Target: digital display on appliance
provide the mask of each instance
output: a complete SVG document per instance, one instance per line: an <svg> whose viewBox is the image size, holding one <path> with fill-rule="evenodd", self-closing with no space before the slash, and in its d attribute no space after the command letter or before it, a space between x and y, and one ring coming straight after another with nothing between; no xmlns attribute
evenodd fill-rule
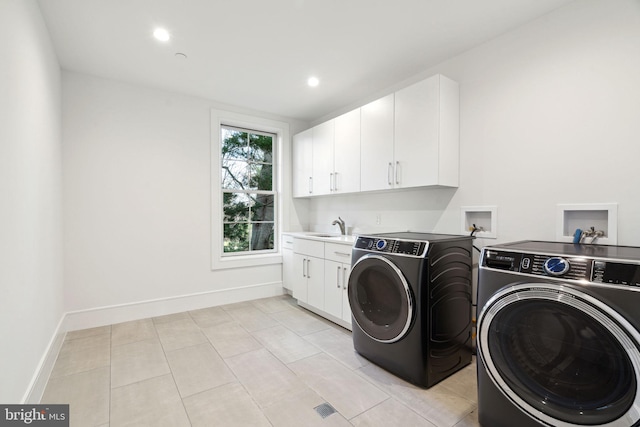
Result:
<svg viewBox="0 0 640 427"><path fill-rule="evenodd" d="M514 270L519 266L522 255L514 253L509 252L487 251L484 260L484 265L488 267L493 268L507 270Z"/></svg>
<svg viewBox="0 0 640 427"><path fill-rule="evenodd" d="M405 254L409 253L409 254L413 252L413 242L398 242L398 252Z"/></svg>
<svg viewBox="0 0 640 427"><path fill-rule="evenodd" d="M640 265L632 264L617 263L607 262L606 265L603 278L603 282L608 283L622 284L640 286Z"/></svg>
<svg viewBox="0 0 640 427"><path fill-rule="evenodd" d="M398 253L409 254L414 254L416 251L416 246L417 246L415 242L410 242L398 241L397 251Z"/></svg>

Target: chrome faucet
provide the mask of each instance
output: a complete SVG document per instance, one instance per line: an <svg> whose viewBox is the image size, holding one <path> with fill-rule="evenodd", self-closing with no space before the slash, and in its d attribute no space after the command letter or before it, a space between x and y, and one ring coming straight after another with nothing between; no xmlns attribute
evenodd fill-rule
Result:
<svg viewBox="0 0 640 427"><path fill-rule="evenodd" d="M346 235L345 224L344 220L342 220L339 216L338 219L333 221L332 224L333 225L337 225L340 227L341 235Z"/></svg>

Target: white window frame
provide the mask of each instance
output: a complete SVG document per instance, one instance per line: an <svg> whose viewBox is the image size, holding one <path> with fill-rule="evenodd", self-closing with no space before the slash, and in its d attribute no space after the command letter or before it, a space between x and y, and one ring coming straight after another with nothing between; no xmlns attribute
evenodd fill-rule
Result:
<svg viewBox="0 0 640 427"><path fill-rule="evenodd" d="M282 263L282 257L280 241L280 226L282 222L282 198L283 185L282 181L283 155L284 142L289 140L289 123L220 110L211 110L211 236L212 269L240 268L260 265L277 264ZM222 168L221 147L221 125L224 125L275 134L274 149L274 168L276 199L275 225L274 236L275 248L273 252L253 254L249 253L243 254L225 255L223 248L223 225L221 172Z"/></svg>

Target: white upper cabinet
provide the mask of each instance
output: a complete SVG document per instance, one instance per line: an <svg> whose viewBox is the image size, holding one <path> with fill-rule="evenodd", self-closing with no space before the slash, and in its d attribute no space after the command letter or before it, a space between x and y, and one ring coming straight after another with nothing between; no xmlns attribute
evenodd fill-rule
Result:
<svg viewBox="0 0 640 427"><path fill-rule="evenodd" d="M393 166L394 115L394 94L386 96L361 107L361 191L380 190L393 188L394 181Z"/></svg>
<svg viewBox="0 0 640 427"><path fill-rule="evenodd" d="M292 189L293 197L306 197L312 195L312 161L313 157L312 144L313 140L312 135L312 129L309 129L293 136L292 175Z"/></svg>
<svg viewBox="0 0 640 427"><path fill-rule="evenodd" d="M313 195L323 195L330 194L333 185L332 181L334 150L334 120L330 120L312 128L313 132L313 165L312 169L313 187Z"/></svg>
<svg viewBox="0 0 640 427"><path fill-rule="evenodd" d="M323 123L294 136L293 143L293 197L303 197L360 191L360 109L356 109L334 119Z"/></svg>
<svg viewBox="0 0 640 427"><path fill-rule="evenodd" d="M398 188L425 186L458 186L459 164L459 91L457 83L441 75L436 75L395 93L394 186Z"/></svg>
<svg viewBox="0 0 640 427"><path fill-rule="evenodd" d="M335 118L334 160L334 168L332 177L332 193L351 193L360 191L360 182L361 134L361 110L359 108Z"/></svg>
<svg viewBox="0 0 640 427"><path fill-rule="evenodd" d="M441 75L435 75L313 128L294 136L294 197L429 186L457 187L459 180L459 88L456 82ZM312 146L311 166L309 166L308 146Z"/></svg>

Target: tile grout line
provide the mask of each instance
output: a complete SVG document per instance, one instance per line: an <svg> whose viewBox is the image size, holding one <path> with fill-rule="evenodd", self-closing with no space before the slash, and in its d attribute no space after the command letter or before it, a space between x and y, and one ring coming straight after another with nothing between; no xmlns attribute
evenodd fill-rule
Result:
<svg viewBox="0 0 640 427"><path fill-rule="evenodd" d="M327 325L327 328L322 329L304 334L301 334L279 320L275 319L278 323L308 344L319 350L319 353L305 356L289 362L285 362L279 359L276 355L272 353L276 359L280 360L287 368L291 372L307 387L319 396L326 403L332 406L329 399L307 382L294 371L291 369L290 365L297 362L313 358L321 354L328 356L332 360L344 367L350 371L354 371L350 367L314 343L306 339L306 337L314 334L323 332L332 329L332 325ZM313 319L320 321L323 320L317 319L315 313L305 310L301 310L304 315L308 315ZM337 413L350 424L352 424L349 418L348 418L336 408L334 408L335 412ZM386 395L388 397L383 401L385 401L392 397L386 392L378 387L374 384L372 384L375 388ZM381 403L381 402L362 412L370 410ZM355 416L351 418L352 420Z"/></svg>
<svg viewBox="0 0 640 427"><path fill-rule="evenodd" d="M384 400L367 409L364 410L350 418L347 419L346 417L344 418L352 424L354 423L350 422L359 416L379 406L391 399L393 399L393 396L389 395L388 395L388 397Z"/></svg>
<svg viewBox="0 0 640 427"><path fill-rule="evenodd" d="M194 425L193 424L190 417L186 407L184 403L184 399L181 394L176 381L173 370L167 356L167 352L164 346L157 330L157 325L154 321L153 325L157 336L166 362L175 388L181 404L190 426ZM189 319L193 320L188 312L187 313Z"/></svg>
<svg viewBox="0 0 640 427"><path fill-rule="evenodd" d="M328 402L325 398L318 393L295 372L288 365L296 361L288 362L289 363L283 361L267 347L262 342L254 333L257 332L263 331L270 328L261 329L254 331L249 331L240 321L236 319L242 329L246 331L250 336L260 344L263 348L256 350L252 350L242 353L243 354L264 349L266 351L278 361L293 375L303 384L308 388L312 390L326 402ZM270 405L265 406L256 401L254 396L250 392L245 385L234 373L234 375L247 394L260 410L267 421L273 426L273 424L267 415L264 410ZM295 331L292 330L280 321L272 316L270 315L275 313L266 313L258 307L255 307L260 311L278 323L277 325L272 327L283 327L302 339L309 344L316 348L321 352L323 352L323 350L306 340ZM314 356L319 353L307 356L297 360L303 360ZM289 311L289 309L279 311L281 312ZM223 357L223 360L228 367L226 360ZM239 356L239 354L232 356L234 357ZM340 414L345 420L344 415ZM229 313L232 317L234 316L230 313Z"/></svg>
<svg viewBox="0 0 640 427"><path fill-rule="evenodd" d="M274 317L274 315L290 311L294 312L298 308L293 306L279 311L265 312L258 304L251 304L247 306L275 321L275 325L266 328L250 331L240 320L233 316L232 310L225 310L224 306L219 306L239 327L249 337L260 344L260 348L246 351L225 358L221 355L211 339L204 332L205 327L199 325L190 311L185 311L186 319L190 319L206 340L202 343L192 344L167 351L160 337L158 330L158 325L150 317L154 337L159 343L176 391L189 424L194 425L185 404L185 399L234 383L239 385L255 407L259 409L263 416L272 427L274 424L264 410L272 405L263 406L259 403L232 369L228 363L228 359L252 352L264 350L269 356L274 358L307 388L315 393L327 403L330 402L291 368L291 364L322 355L327 356L332 361L353 373L380 392L387 396L385 399L349 418L336 409L337 413L349 423L353 425L352 420L392 399L405 409L424 420L431 425L439 425L414 410L405 396L396 394L391 389L381 388L380 382L363 371L368 365L352 368L353 364L349 365L346 358L342 357L342 346L337 350L332 346L326 347L322 341L317 344L307 339L313 335L334 330L341 332L345 328L329 325L325 328L302 335L291 328L292 322L286 323ZM195 347L207 343L223 363L224 367L233 375L234 381L208 388L188 396L182 397L179 389L174 371L169 362L168 354L176 351ZM255 335L274 327L282 327L311 347L317 349L318 353L307 355L298 359L287 362L282 360ZM109 331L102 333L109 336L108 365L109 369L108 394L109 398L108 407L108 425L112 424L113 395L114 391L122 387L140 383L166 374L158 375L128 384L113 388L113 357L114 351L118 346L114 345L114 325L109 325ZM457 416L455 420L449 419L448 427L454 427L463 423L477 410L477 401L468 398L457 391L463 381L467 381L469 373L449 386L443 385L442 390L434 390L436 394L449 394L468 402L474 407L462 414L455 412ZM77 375L105 368L98 367L84 371L66 375L62 377ZM298 309L301 313L313 319L318 320L313 313L303 309ZM103 334L98 334L64 340L65 342L94 337ZM338 351L337 357L326 351L325 347L329 349ZM119 344L124 345L140 342L145 340L137 340L130 343ZM327 339L332 338L331 333L327 332ZM218 326L212 327L224 327L225 321ZM295 318L290 320L295 323ZM342 344L342 339L338 340Z"/></svg>
<svg viewBox="0 0 640 427"><path fill-rule="evenodd" d="M110 331L109 350L110 354L109 355L109 381L108 385L109 389L109 401L108 420L107 422L109 426L111 426L112 416L112 405L113 399L112 392L113 394L112 381L112 374L113 346L113 325L111 325Z"/></svg>
<svg viewBox="0 0 640 427"><path fill-rule="evenodd" d="M201 326L194 321L202 334L206 337L208 342L224 364L227 369L233 374L237 384L239 384L255 405L259 409L263 416L272 427L273 424L264 411L263 406L258 403L242 381L238 377L228 364L226 359L220 354L211 340L203 331ZM244 325L236 319L234 318L232 314L227 312L238 325L250 336L255 340L266 350L275 357L257 338L253 335L251 331L248 331ZM203 393L232 383L226 383L200 392L193 395ZM256 350L249 350L230 357L234 357L254 351L259 351L260 349ZM184 406L184 398L182 398L183 404Z"/></svg>

